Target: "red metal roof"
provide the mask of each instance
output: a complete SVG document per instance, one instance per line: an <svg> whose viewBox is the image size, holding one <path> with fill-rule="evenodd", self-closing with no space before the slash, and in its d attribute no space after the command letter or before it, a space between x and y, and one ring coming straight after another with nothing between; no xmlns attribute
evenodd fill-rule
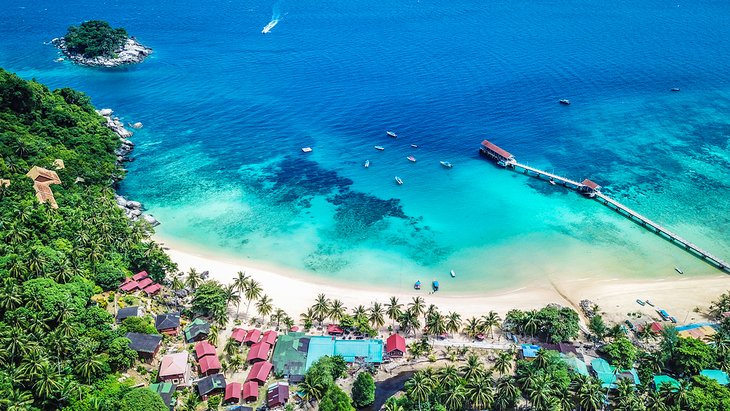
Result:
<svg viewBox="0 0 730 411"><path fill-rule="evenodd" d="M339 326L335 324L329 324L327 327L327 333L330 334L344 334L344 330Z"/></svg>
<svg viewBox="0 0 730 411"><path fill-rule="evenodd" d="M254 381L248 381L243 384L243 397L244 401L254 401L258 399L258 391L259 385Z"/></svg>
<svg viewBox="0 0 730 411"><path fill-rule="evenodd" d="M161 286L160 284L154 283L144 288L144 292L149 295L153 295L160 291L162 287Z"/></svg>
<svg viewBox="0 0 730 411"><path fill-rule="evenodd" d="M204 340L205 341L200 341L196 343L194 347L196 358L200 359L206 356L212 355L215 356L216 354L216 350L215 346Z"/></svg>
<svg viewBox="0 0 730 411"><path fill-rule="evenodd" d="M251 362L252 361L263 361L268 359L269 352L271 345L264 342L260 342L253 345L250 349L247 357L247 361Z"/></svg>
<svg viewBox="0 0 730 411"><path fill-rule="evenodd" d="M120 291L128 292L132 291L138 288L139 288L139 284L136 281L132 280L128 280L119 287Z"/></svg>
<svg viewBox="0 0 730 411"><path fill-rule="evenodd" d="M582 183L584 186L588 187L593 190L595 190L598 188L600 188L600 185L588 179L584 179Z"/></svg>
<svg viewBox="0 0 730 411"><path fill-rule="evenodd" d="M147 277L148 277L148 273L146 271L142 271L132 276L132 280L139 281Z"/></svg>
<svg viewBox="0 0 730 411"><path fill-rule="evenodd" d="M254 343L258 342L261 336L261 331L257 329L251 329L253 330L249 330L244 340L245 343Z"/></svg>
<svg viewBox="0 0 730 411"><path fill-rule="evenodd" d="M387 338L385 348L385 353L390 353L396 350L401 351L399 352L406 353L406 345L405 338L397 334L393 334Z"/></svg>
<svg viewBox="0 0 730 411"><path fill-rule="evenodd" d="M207 356L199 360L200 370L202 374L207 374L210 372L215 373L219 372L221 368L221 364L217 357L218 356Z"/></svg>
<svg viewBox="0 0 730 411"><path fill-rule="evenodd" d="M241 399L242 388L242 384L238 382L231 382L226 385L224 397L224 401L237 400L237 401Z"/></svg>
<svg viewBox="0 0 730 411"><path fill-rule="evenodd" d="M651 331L654 333L659 333L662 331L663 327L660 323L656 322L652 322L650 326Z"/></svg>
<svg viewBox="0 0 730 411"><path fill-rule="evenodd" d="M271 363L267 361L262 361L264 362L259 362L253 365L245 381L255 381L262 384L266 381L273 367Z"/></svg>
<svg viewBox="0 0 730 411"><path fill-rule="evenodd" d="M143 289L147 287L152 284L153 284L153 280L148 277L146 277L138 282L138 287L141 289Z"/></svg>
<svg viewBox="0 0 730 411"><path fill-rule="evenodd" d="M241 328L234 328L233 330L230 338L238 342L238 343L242 343L245 337L246 337L247 331Z"/></svg>
<svg viewBox="0 0 730 411"><path fill-rule="evenodd" d="M487 140L483 140L481 144L486 148L504 158L508 159L512 157L513 157L512 154L501 148L492 143Z"/></svg>
<svg viewBox="0 0 730 411"><path fill-rule="evenodd" d="M264 332L263 337L261 341L267 343L271 345L274 345L277 339L278 335L277 331L271 330L267 330L269 331Z"/></svg>

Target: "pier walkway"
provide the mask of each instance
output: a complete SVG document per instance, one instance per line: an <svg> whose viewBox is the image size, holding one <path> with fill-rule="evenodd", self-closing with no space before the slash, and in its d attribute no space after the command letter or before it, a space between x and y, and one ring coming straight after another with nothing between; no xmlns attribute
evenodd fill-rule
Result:
<svg viewBox="0 0 730 411"><path fill-rule="evenodd" d="M730 264L676 234L628 207L602 193L599 185L587 179L582 182L578 182L546 171L517 162L514 156L508 152L485 139L480 146L480 154L496 161L498 165L516 170L521 169L523 173L528 175L532 173L538 178L547 177L553 182L575 190L587 197L596 199L604 204L661 236L699 257L704 261L726 272L730 272Z"/></svg>

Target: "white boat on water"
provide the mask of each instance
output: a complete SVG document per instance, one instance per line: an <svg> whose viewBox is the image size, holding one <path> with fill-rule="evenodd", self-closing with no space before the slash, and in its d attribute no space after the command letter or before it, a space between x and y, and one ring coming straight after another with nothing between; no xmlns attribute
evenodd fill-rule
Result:
<svg viewBox="0 0 730 411"><path fill-rule="evenodd" d="M375 145L377 146L374 146L375 149L381 151L383 151L385 148L381 146Z"/></svg>
<svg viewBox="0 0 730 411"><path fill-rule="evenodd" d="M452 168L453 166L450 162L444 161L440 161L440 164L445 167L448 168Z"/></svg>
<svg viewBox="0 0 730 411"><path fill-rule="evenodd" d="M366 168L369 168L370 164L370 161L368 160L366 160L364 164L365 169Z"/></svg>
<svg viewBox="0 0 730 411"><path fill-rule="evenodd" d="M418 148L418 145L416 144L411 144L410 146L413 148Z"/></svg>
<svg viewBox="0 0 730 411"><path fill-rule="evenodd" d="M566 99L563 99L559 100L559 103L565 105L569 105L571 104L570 100Z"/></svg>
<svg viewBox="0 0 730 411"><path fill-rule="evenodd" d="M391 131L387 131L386 133L389 137L393 138L397 138L397 134L395 132Z"/></svg>
<svg viewBox="0 0 730 411"><path fill-rule="evenodd" d="M452 278L455 278L456 276L456 274L454 270L452 270L454 269L450 270L450 274Z"/></svg>
<svg viewBox="0 0 730 411"><path fill-rule="evenodd" d="M310 147L304 147L303 146L302 151L306 153L312 152L312 148Z"/></svg>
<svg viewBox="0 0 730 411"><path fill-rule="evenodd" d="M401 179L397 176L395 176L395 180L398 185L402 185L403 183L402 179Z"/></svg>
<svg viewBox="0 0 730 411"><path fill-rule="evenodd" d="M412 156L408 156L407 159L412 162L416 162L416 158L415 157L411 155Z"/></svg>
<svg viewBox="0 0 730 411"><path fill-rule="evenodd" d="M684 274L683 270L680 267L676 266L675 265L675 269L674 267L675 271L676 271L680 274Z"/></svg>

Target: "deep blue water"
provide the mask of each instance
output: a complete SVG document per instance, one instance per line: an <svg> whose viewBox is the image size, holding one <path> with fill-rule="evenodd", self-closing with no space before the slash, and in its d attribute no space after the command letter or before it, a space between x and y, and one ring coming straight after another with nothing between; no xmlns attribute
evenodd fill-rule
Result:
<svg viewBox="0 0 730 411"><path fill-rule="evenodd" d="M730 259L730 24L730 3L726 1L464 1L349 1L106 2L4 1L0 20L0 66L53 87L75 87L88 93L98 107L111 107L126 121L142 121L146 126L132 137L138 148L121 191L144 204L163 223L157 231L172 242L272 263L316 275L396 287L408 286L415 277L445 277L452 267L461 274L451 289L478 290L561 276L663 276L679 263L689 275L710 273L714 270L592 201L490 165L476 155L479 142L487 137L526 162L578 179L589 177L602 184L606 192L719 255ZM58 51L43 43L64 33L66 26L97 17L122 26L156 52L141 65L112 70L90 69L53 61ZM267 35L260 32L274 17L280 20ZM438 160L454 162L453 170L442 169ZM385 130L397 131L398 140L386 138ZM563 97L573 101L568 107L556 103ZM299 150L306 145L315 148L308 156ZM404 158L412 153L419 160L413 165ZM396 174L406 182L402 187L393 182ZM385 152L375 152L375 144L387 146Z"/></svg>

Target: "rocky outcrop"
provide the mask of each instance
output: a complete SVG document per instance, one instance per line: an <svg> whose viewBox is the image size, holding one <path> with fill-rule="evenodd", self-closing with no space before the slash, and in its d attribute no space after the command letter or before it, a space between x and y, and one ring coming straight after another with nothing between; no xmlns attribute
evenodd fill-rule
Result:
<svg viewBox="0 0 730 411"><path fill-rule="evenodd" d="M116 52L116 57L111 58L101 56L92 58L88 58L78 54L70 52L67 48L64 37L55 38L50 42L62 51L61 52L74 62L81 65L96 67L114 67L122 65L141 63L148 56L152 53L152 49L145 46L136 41L133 36L127 39L123 47Z"/></svg>
<svg viewBox="0 0 730 411"><path fill-rule="evenodd" d="M111 109L97 110L97 113L106 119L106 126L117 134L121 143L120 147L115 150L117 157L117 165L121 168L122 163L133 160L128 156L134 148L134 143L128 138L132 136L132 133L126 129L121 121L116 117L112 117L113 113ZM129 200L120 195L115 194L114 198L118 207L123 210L126 216L133 222L142 219L154 227L160 224L158 220L153 216L149 214L144 214L143 206L140 202ZM117 181L121 178L115 178Z"/></svg>

